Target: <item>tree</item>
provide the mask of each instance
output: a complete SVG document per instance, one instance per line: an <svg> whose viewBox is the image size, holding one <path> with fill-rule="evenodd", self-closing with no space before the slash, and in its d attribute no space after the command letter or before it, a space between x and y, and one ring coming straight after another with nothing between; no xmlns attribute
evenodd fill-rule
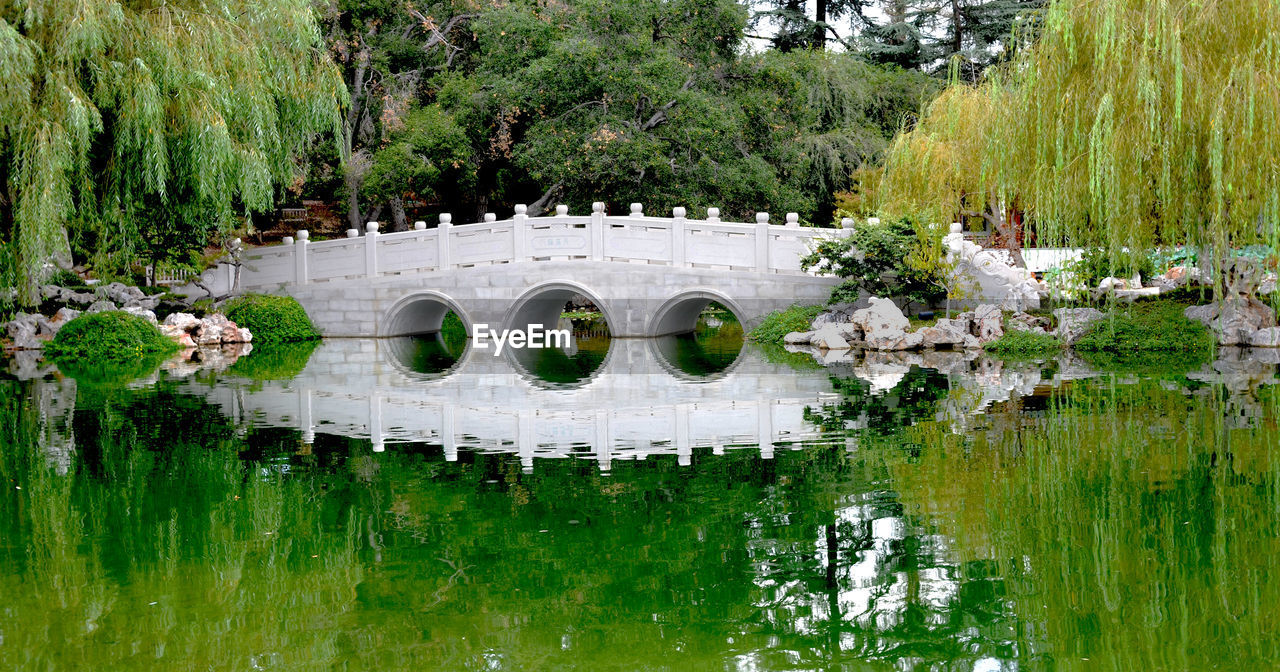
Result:
<svg viewBox="0 0 1280 672"><path fill-rule="evenodd" d="M68 231L73 241L91 240L95 257L129 257L154 216L170 218L193 230L228 230L246 211L270 209L277 186L290 182L298 171L297 157L317 133L336 130L345 93L337 72L324 52L309 3L302 0L273 0L267 5L236 0L173 0L160 5L90 1L34 0L0 4L0 229L16 266L23 303L34 303L49 260L66 252Z"/></svg>
<svg viewBox="0 0 1280 672"><path fill-rule="evenodd" d="M393 213L393 231L405 230L407 225L403 203L405 199L440 200L449 190L471 191L475 184L472 148L464 130L436 104L413 110L389 135L389 144L376 151L362 187L362 194L374 201L391 203Z"/></svg>
<svg viewBox="0 0 1280 672"><path fill-rule="evenodd" d="M956 83L931 106L920 126L896 139L885 172L898 206L921 207L941 214L966 197L1006 206L1016 200L1032 219L1041 242L1104 247L1114 253L1160 245L1193 244L1220 250L1252 243L1278 245L1280 234L1280 82L1274 66L1280 57L1280 6L1268 0L1204 3L1193 0L1117 0L1105 3L1065 0L1049 6L1037 44L979 86Z"/></svg>

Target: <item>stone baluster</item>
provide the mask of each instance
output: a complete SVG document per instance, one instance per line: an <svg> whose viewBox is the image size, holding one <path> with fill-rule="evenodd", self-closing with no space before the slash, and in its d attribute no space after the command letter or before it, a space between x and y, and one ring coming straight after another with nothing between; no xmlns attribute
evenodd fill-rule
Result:
<svg viewBox="0 0 1280 672"><path fill-rule="evenodd" d="M630 212L629 217L636 218L643 217L643 205L640 203L630 203Z"/></svg>
<svg viewBox="0 0 1280 672"><path fill-rule="evenodd" d="M561 204L556 206L555 211L557 217L563 217L567 216L568 212L568 206Z"/></svg>
<svg viewBox="0 0 1280 672"><path fill-rule="evenodd" d="M799 227L799 218L798 213L791 212L786 214L786 218L785 219L787 227L792 227L794 228Z"/></svg>
<svg viewBox="0 0 1280 672"><path fill-rule="evenodd" d="M483 217L483 221L487 223L496 222L496 213L485 213Z"/></svg>
<svg viewBox="0 0 1280 672"><path fill-rule="evenodd" d="M377 253L378 233L378 222L368 222L366 225L366 234L365 238L366 242L365 252L366 262L366 273L367 277L374 278L378 275Z"/></svg>
<svg viewBox="0 0 1280 672"><path fill-rule="evenodd" d="M766 212L757 212L756 217L755 237L756 263L756 272L769 272L769 214Z"/></svg>
<svg viewBox="0 0 1280 672"><path fill-rule="evenodd" d="M414 231L422 231L426 229L426 221L416 221L414 224Z"/></svg>
<svg viewBox="0 0 1280 672"><path fill-rule="evenodd" d="M307 250L309 239L309 232L306 230L300 230L296 232L296 243L294 247L295 273L295 283L299 285L304 285L308 283L308 267Z"/></svg>
<svg viewBox="0 0 1280 672"><path fill-rule="evenodd" d="M346 230L346 238L355 238L359 237L359 229L351 228Z"/></svg>
<svg viewBox="0 0 1280 672"><path fill-rule="evenodd" d="M852 229L855 221L851 218L845 217L840 220L840 229Z"/></svg>
<svg viewBox="0 0 1280 672"><path fill-rule="evenodd" d="M706 221L709 223L720 223L720 209L715 207L709 207L707 210L707 214Z"/></svg>
<svg viewBox="0 0 1280 672"><path fill-rule="evenodd" d="M446 270L452 268L450 251L451 249L450 241L452 225L451 218L446 219L442 214L437 229L437 248L438 270Z"/></svg>
<svg viewBox="0 0 1280 672"><path fill-rule="evenodd" d="M686 242L686 232L687 226L686 211L685 207L674 207L673 212L673 218L671 228L672 266L677 267L683 267L687 265Z"/></svg>
<svg viewBox="0 0 1280 672"><path fill-rule="evenodd" d="M594 261L603 261L604 257L605 225L604 206L604 202L594 202L592 205L592 212L590 222L591 250L591 259Z"/></svg>
<svg viewBox="0 0 1280 672"><path fill-rule="evenodd" d="M524 203L515 205L515 213L513 217L513 261L518 262L524 261L528 259L527 245L527 228L528 224L527 207Z"/></svg>

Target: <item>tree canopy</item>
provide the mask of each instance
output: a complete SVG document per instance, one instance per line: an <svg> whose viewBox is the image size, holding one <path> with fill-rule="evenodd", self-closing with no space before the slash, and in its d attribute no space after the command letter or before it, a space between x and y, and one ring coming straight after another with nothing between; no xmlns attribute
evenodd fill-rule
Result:
<svg viewBox="0 0 1280 672"><path fill-rule="evenodd" d="M957 83L930 105L917 128L898 137L887 157L884 191L890 208L926 212L943 223L966 211L1015 206L1033 219L1040 242L1120 249L1182 244L1206 245L1217 249L1254 243L1277 244L1280 215L1280 22L1280 5L1267 0L1206 3L1193 0L1062 0L1049 6L1037 44L976 86Z"/></svg>
<svg viewBox="0 0 1280 672"><path fill-rule="evenodd" d="M7 284L17 284L26 303L32 301L49 259L68 256L68 241L117 262L133 255L152 227L174 231L157 243L168 247L201 247L208 233L229 228L248 211L271 209L278 189L299 177L301 153L318 133L337 131L345 89L325 50L310 3L303 0L170 0L163 3L98 0L0 0L0 228L5 246Z"/></svg>

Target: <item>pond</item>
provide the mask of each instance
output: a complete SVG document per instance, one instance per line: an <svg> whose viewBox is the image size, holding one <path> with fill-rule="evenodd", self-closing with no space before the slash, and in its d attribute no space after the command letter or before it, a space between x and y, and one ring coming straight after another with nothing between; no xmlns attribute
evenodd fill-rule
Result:
<svg viewBox="0 0 1280 672"><path fill-rule="evenodd" d="M0 526L0 669L842 670L1267 669L1280 661L1280 386L1275 364L1224 351L1218 360L1179 372L1101 372L1073 358L1009 363L965 353L872 354L822 368L810 357L721 338L723 327L681 339L635 340L582 336L562 351L495 356L443 339L345 340L251 354L223 371L170 370L121 386L57 375L0 381Z"/></svg>

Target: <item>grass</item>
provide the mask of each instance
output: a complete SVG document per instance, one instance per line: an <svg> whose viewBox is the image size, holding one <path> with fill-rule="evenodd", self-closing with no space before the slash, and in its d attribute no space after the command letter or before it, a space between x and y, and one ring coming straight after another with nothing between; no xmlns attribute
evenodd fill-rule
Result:
<svg viewBox="0 0 1280 672"><path fill-rule="evenodd" d="M1010 329L1006 328L1004 335L998 339L986 344L984 348L987 352L997 355L1008 357L1025 357L1048 356L1056 354L1061 351L1063 344L1055 335Z"/></svg>
<svg viewBox="0 0 1280 672"><path fill-rule="evenodd" d="M782 311L776 311L767 315L759 325L748 334L749 339L763 343L781 343L786 333L809 331L811 323L816 316L823 312L825 306L819 305L804 306L800 305L794 305Z"/></svg>
<svg viewBox="0 0 1280 672"><path fill-rule="evenodd" d="M1183 311L1188 304L1182 301L1162 301L1158 300L1114 308L1109 315L1095 322L1087 333L1073 346L1089 363L1102 368L1135 371L1152 371L1189 370L1212 358L1216 343L1214 336L1202 323L1185 318Z"/></svg>

